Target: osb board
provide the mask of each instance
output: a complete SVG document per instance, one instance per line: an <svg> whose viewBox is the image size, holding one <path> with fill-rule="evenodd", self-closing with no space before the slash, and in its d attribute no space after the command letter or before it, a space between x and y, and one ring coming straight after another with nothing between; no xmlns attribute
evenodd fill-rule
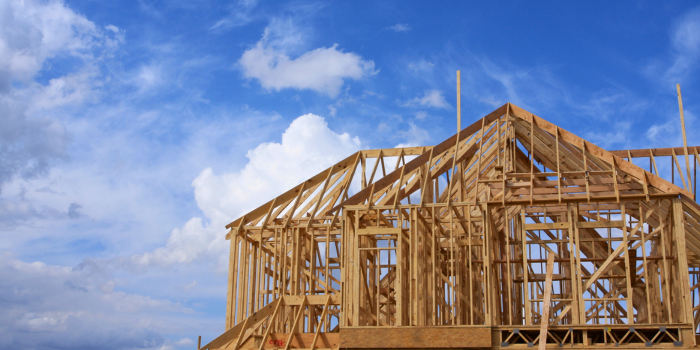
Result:
<svg viewBox="0 0 700 350"><path fill-rule="evenodd" d="M442 327L345 327L340 329L340 348L483 348L492 346L490 327Z"/></svg>

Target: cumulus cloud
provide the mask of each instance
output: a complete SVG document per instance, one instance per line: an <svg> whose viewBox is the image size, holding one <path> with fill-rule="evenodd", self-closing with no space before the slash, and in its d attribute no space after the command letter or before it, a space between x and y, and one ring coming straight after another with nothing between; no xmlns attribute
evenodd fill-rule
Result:
<svg viewBox="0 0 700 350"><path fill-rule="evenodd" d="M123 38L123 32L113 26L103 29L67 7L60 1L26 1L12 0L0 3L0 104L3 126L0 130L0 186L17 176L26 180L44 175L55 162L66 157L65 151L70 137L63 123L50 115L58 108L76 104L89 98L94 77L99 72L92 63L97 56L108 54ZM44 86L33 80L49 60L58 56L75 63L76 71L50 79Z"/></svg>
<svg viewBox="0 0 700 350"><path fill-rule="evenodd" d="M257 79L264 89L279 91L286 88L303 89L310 89L332 97L337 96L346 79L352 79L357 80L370 75L376 74L373 61L363 59L360 55L350 52L344 52L338 48L337 43L330 47L323 47L305 52L298 56L293 58L289 56L289 52L294 50L304 42L304 33L289 21L274 21L266 29L262 39L252 48L245 51L238 62L246 78Z"/></svg>
<svg viewBox="0 0 700 350"><path fill-rule="evenodd" d="M228 248L224 241L225 225L244 214L341 160L362 148L361 140L346 133L339 134L330 129L324 118L313 114L306 114L295 119L283 133L280 143L275 142L263 143L247 152L248 163L239 171L217 175L212 168L204 169L192 182L198 207L206 217L206 221L198 217L192 218L181 228L174 229L165 246L143 254L134 255L126 260L130 265L143 267L152 265L165 266L177 263L185 263L207 254L225 257Z"/></svg>
<svg viewBox="0 0 700 350"><path fill-rule="evenodd" d="M412 29L411 28L408 24L402 24L401 23L394 25L386 28L388 29L397 32L406 32Z"/></svg>
<svg viewBox="0 0 700 350"><path fill-rule="evenodd" d="M419 96L405 102L402 106L413 107L424 107L441 108L446 109L450 107L440 90L424 90L423 96Z"/></svg>
<svg viewBox="0 0 700 350"><path fill-rule="evenodd" d="M0 4L0 13L2 17L0 24L0 92L5 92L9 90L13 80L28 81L41 69L43 64L47 59L62 53L79 56L86 55L95 43L96 37L100 35L98 30L93 23L69 9L60 1L39 2L33 1L9 0Z"/></svg>

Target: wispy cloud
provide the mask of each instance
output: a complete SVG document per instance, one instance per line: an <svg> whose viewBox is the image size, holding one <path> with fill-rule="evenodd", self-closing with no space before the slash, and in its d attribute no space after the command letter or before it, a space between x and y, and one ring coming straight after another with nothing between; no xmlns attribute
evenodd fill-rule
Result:
<svg viewBox="0 0 700 350"><path fill-rule="evenodd" d="M225 29L245 26L253 22L256 18L252 13L258 2L258 0L239 0L236 4L230 6L228 15L218 20L215 24L210 27L211 30Z"/></svg>
<svg viewBox="0 0 700 350"><path fill-rule="evenodd" d="M435 108L446 109L450 108L450 104L446 101L441 90L424 90L423 96L419 96L402 103L402 106L411 107L430 107Z"/></svg>
<svg viewBox="0 0 700 350"><path fill-rule="evenodd" d="M700 65L700 7L696 7L676 19L669 30L669 45L670 49L656 57L644 68L644 72L650 79L670 85L687 81L698 69Z"/></svg>
<svg viewBox="0 0 700 350"><path fill-rule="evenodd" d="M700 8L697 8L682 16L674 26L671 36L671 41L673 52L672 64L667 70L664 75L667 81L674 82L680 82L684 80L685 76L696 71L700 62Z"/></svg>
<svg viewBox="0 0 700 350"><path fill-rule="evenodd" d="M407 24L403 24L399 23L392 26L386 28L386 29L391 30L395 32L406 32L411 30L411 27Z"/></svg>
<svg viewBox="0 0 700 350"><path fill-rule="evenodd" d="M421 60L410 62L408 64L408 68L414 72L419 73L429 72L433 70L435 66L435 64L431 62L427 61L423 59L419 59Z"/></svg>
<svg viewBox="0 0 700 350"><path fill-rule="evenodd" d="M426 146L430 138L428 131L421 128L414 123L409 121L409 128L405 130L401 130L397 133L400 137L404 139L405 141L395 146L396 148L411 147Z"/></svg>
<svg viewBox="0 0 700 350"><path fill-rule="evenodd" d="M424 111L419 111L415 113L415 118L419 120L423 120L431 116L426 112Z"/></svg>

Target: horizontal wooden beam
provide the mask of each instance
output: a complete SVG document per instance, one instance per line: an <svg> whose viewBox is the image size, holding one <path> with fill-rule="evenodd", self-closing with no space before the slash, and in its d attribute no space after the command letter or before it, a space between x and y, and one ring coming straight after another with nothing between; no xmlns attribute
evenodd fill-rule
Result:
<svg viewBox="0 0 700 350"><path fill-rule="evenodd" d="M609 164L615 164L618 169L641 180L647 178L651 186L661 191L667 193L673 192L685 194L692 198L693 194L675 185L656 175L652 174L612 153L592 143L586 143L586 153L591 155ZM574 145L581 145L585 140L576 135L549 122L515 105L510 104L511 110L515 116L528 122L533 123L541 129L546 131L552 135L559 131L560 139Z"/></svg>
<svg viewBox="0 0 700 350"><path fill-rule="evenodd" d="M239 225L242 218L246 218L244 225L266 214L270 206L276 202L278 205L296 196L300 188L300 184L277 197L276 201L273 199L252 211L228 224L226 228L235 228ZM380 149L359 151L365 158L374 158L378 157L381 150L383 156L393 157L401 155L402 151L404 155L411 156L419 155L426 151L430 150L432 146L424 147L395 148L387 149ZM340 171L342 171L351 166L355 159L356 152L331 167L331 176ZM306 189L311 188L326 179L329 169L325 169L306 181Z"/></svg>
<svg viewBox="0 0 700 350"><path fill-rule="evenodd" d="M386 227L369 227L362 229L358 229L357 232L358 235L396 235L400 233L401 229L400 228Z"/></svg>
<svg viewBox="0 0 700 350"><path fill-rule="evenodd" d="M426 151L432 150L432 146L425 146L423 147L412 147L402 148L380 149L364 150L360 151L362 155L368 158L375 158L379 156L380 150L383 157L396 157L400 155L403 149L403 155L410 156L419 155Z"/></svg>
<svg viewBox="0 0 700 350"><path fill-rule="evenodd" d="M622 228L625 222L621 221L584 221L582 222L578 222L577 225L578 228Z"/></svg>
<svg viewBox="0 0 700 350"><path fill-rule="evenodd" d="M325 349L339 349L339 333L320 333L315 348L316 350ZM296 333L292 335L289 346L294 349L310 349L315 333ZM271 333L263 346L263 349L282 349L287 345L286 343L289 338L289 333ZM254 349L259 349L257 345ZM244 346L241 348L245 349L247 347Z"/></svg>
<svg viewBox="0 0 700 350"><path fill-rule="evenodd" d="M403 172L408 174L425 164L429 161L431 152L428 150L403 166L388 174L384 177L380 179L374 184L377 189L382 189L387 187L397 181ZM458 134L460 140L467 140L470 136L481 129L481 119L436 146L432 149L434 155L438 155L448 150L456 145ZM373 186L368 186L329 211L334 212L340 208L349 205L355 205L361 203L370 195ZM503 105L483 118L487 125L504 115L506 111L506 105Z"/></svg>
<svg viewBox="0 0 700 350"><path fill-rule="evenodd" d="M376 349L403 348L483 348L492 346L490 327L458 327L443 326L439 327L340 327L340 347L348 349L372 348Z"/></svg>
<svg viewBox="0 0 700 350"><path fill-rule="evenodd" d="M328 295L306 295L308 305L325 305ZM304 297L303 295L298 295L294 296L283 296L284 301L284 305L301 305L303 301ZM340 305L340 295L331 295L330 305Z"/></svg>
<svg viewBox="0 0 700 350"><path fill-rule="evenodd" d="M570 223L566 222L560 222L558 223L545 223L525 224L524 226L525 230L548 230L555 229L553 230L562 229L567 229L570 227Z"/></svg>
<svg viewBox="0 0 700 350"><path fill-rule="evenodd" d="M619 150L611 151L609 152L619 157L626 158L630 156L633 158L648 158L651 152L655 157L660 156L672 156L674 151L678 155L684 154L684 147L675 147L673 148L659 148L645 149L623 150ZM689 146L688 148L689 156L694 154L693 149L700 153L700 146Z"/></svg>

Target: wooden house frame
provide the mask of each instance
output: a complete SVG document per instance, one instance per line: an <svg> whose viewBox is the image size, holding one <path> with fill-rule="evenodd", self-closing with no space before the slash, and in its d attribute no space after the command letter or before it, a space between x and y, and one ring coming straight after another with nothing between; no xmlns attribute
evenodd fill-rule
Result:
<svg viewBox="0 0 700 350"><path fill-rule="evenodd" d="M700 315L698 288L700 284L700 206L695 201L689 166L685 175L677 161L677 149L620 151L609 152L509 102L436 146L359 151L229 224L230 255L226 331L201 349L474 348L598 348L695 347ZM684 189L658 176L655 157L669 156L677 165ZM639 156L650 158L649 172L630 162ZM690 157L699 165L698 147L690 147Z"/></svg>

